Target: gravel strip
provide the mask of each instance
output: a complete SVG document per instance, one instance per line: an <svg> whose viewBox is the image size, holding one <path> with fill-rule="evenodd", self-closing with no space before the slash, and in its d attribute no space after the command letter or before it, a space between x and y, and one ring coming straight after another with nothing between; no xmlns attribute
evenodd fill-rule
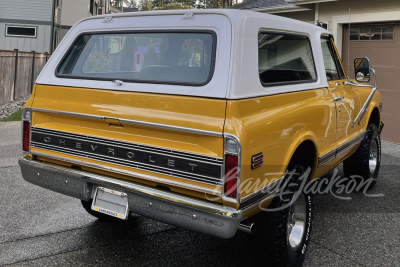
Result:
<svg viewBox="0 0 400 267"><path fill-rule="evenodd" d="M0 105L0 120L1 120L7 117L13 113L17 111L23 107L28 99L29 99L30 95L27 95L29 96L19 98L19 99L13 101L2 105Z"/></svg>

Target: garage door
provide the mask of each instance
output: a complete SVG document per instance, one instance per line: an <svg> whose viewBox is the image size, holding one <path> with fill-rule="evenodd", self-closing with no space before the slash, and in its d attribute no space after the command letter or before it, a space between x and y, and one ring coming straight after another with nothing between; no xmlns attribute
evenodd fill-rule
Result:
<svg viewBox="0 0 400 267"><path fill-rule="evenodd" d="M349 34L349 27L345 25L343 35L343 61L347 71L351 78L354 78L354 73L353 60L357 57L361 57L365 56L369 58L372 66L375 70L377 75L377 85L382 95L383 105L382 119L385 123L385 127L382 133L382 139L385 140L400 143L400 23L393 23L391 24L375 24L351 25Z"/></svg>

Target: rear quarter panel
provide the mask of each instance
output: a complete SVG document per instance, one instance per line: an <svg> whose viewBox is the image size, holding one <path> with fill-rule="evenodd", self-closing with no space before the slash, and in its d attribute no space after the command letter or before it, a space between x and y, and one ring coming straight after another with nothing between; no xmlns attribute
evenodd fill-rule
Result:
<svg viewBox="0 0 400 267"><path fill-rule="evenodd" d="M326 88L313 90L241 100L229 100L227 104L227 115L225 127L225 132L235 134L240 138L242 147L241 192L241 198L261 188L273 180L282 177L293 154L298 146L305 140L310 140L315 144L317 155L313 160L317 165L317 156L335 148L335 107ZM251 156L261 152L264 156L264 163L261 168L251 169Z"/></svg>

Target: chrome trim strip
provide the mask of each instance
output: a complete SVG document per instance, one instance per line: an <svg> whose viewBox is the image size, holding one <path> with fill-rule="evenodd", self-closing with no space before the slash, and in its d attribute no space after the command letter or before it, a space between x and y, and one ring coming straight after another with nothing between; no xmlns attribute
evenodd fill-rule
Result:
<svg viewBox="0 0 400 267"><path fill-rule="evenodd" d="M99 142L117 147L124 148L128 147L137 150L145 152L150 152L155 154L164 155L170 155L177 158L185 159L189 158L198 162L220 166L223 162L223 158L217 158L209 156L198 154L157 147L156 146L144 145L119 140L100 137L85 135L78 134L43 128L36 127L32 127L32 131L37 132L42 134L46 134L58 137L71 138L83 141ZM87 139L90 138L90 140Z"/></svg>
<svg viewBox="0 0 400 267"><path fill-rule="evenodd" d="M198 186L180 182L158 177L140 173L134 172L112 167L106 167L102 165L73 159L67 159L63 157L56 156L45 153L39 152L34 152L34 156L40 156L68 163L77 164L88 167L99 169L104 171L108 171L124 175L131 176L142 179L154 182L166 184L183 188L209 194L220 196L222 195L222 192L219 190Z"/></svg>
<svg viewBox="0 0 400 267"><path fill-rule="evenodd" d="M336 155L334 155L330 157L323 161L318 160L320 161L318 165L318 168L322 166L336 158ZM336 149L334 151L336 154Z"/></svg>
<svg viewBox="0 0 400 267"><path fill-rule="evenodd" d="M233 203L240 203L240 199L241 169L241 145L240 141L238 137L232 134L226 133L224 133L224 159L221 172L222 180L221 178L222 184L222 199L225 201ZM235 141L237 145L238 149L237 154L228 153L231 155L237 156L238 158L237 182L237 195L235 200L231 198L225 196L225 163L226 147L226 143L228 139L231 139Z"/></svg>
<svg viewBox="0 0 400 267"><path fill-rule="evenodd" d="M54 114L61 115L78 117L97 120L103 120L110 119L117 120L122 123L147 127L159 128L168 130L184 132L195 134L211 136L218 137L223 137L222 132L217 132L205 130L176 126L156 123L147 122L134 120L122 119L114 117L110 117L102 116L87 114L70 112L62 111L51 110L38 108L31 108L33 111Z"/></svg>
<svg viewBox="0 0 400 267"><path fill-rule="evenodd" d="M176 170L172 170L159 166L155 166L122 159L118 158L115 159L106 155L100 155L92 153L81 151L77 151L66 148L61 148L50 145L40 144L35 143L37 142L32 142L31 147L37 148L51 151L77 157L89 159L122 166L134 168L141 170L172 176L178 178L185 179L191 181L199 182L212 185L221 185L221 180L218 178L210 177L198 174L193 174L182 171Z"/></svg>
<svg viewBox="0 0 400 267"><path fill-rule="evenodd" d="M243 208L240 209L244 212L245 212L252 209L253 208L258 205L262 203L266 200L270 198L270 197L274 195L274 192L271 192L271 193L267 195L259 201L258 201Z"/></svg>
<svg viewBox="0 0 400 267"><path fill-rule="evenodd" d="M327 152L319 157L318 162L318 167L319 167L336 158L336 154L337 148L336 146L335 148Z"/></svg>
<svg viewBox="0 0 400 267"><path fill-rule="evenodd" d="M372 90L366 101L362 107L360 111L356 117L352 124L352 127L354 127L354 125L359 119L358 123L360 126L361 120L362 120L372 99L372 98L377 90L376 75L376 74L375 70L371 68L371 72L372 72L374 76L374 80L375 84L374 86L368 85L364 85L356 83L352 81L346 81L345 84L351 85L359 87L368 87L372 88Z"/></svg>
<svg viewBox="0 0 400 267"><path fill-rule="evenodd" d="M320 156L322 162L323 161L324 161L332 157L335 157L335 155L337 147L335 147L335 148Z"/></svg>
<svg viewBox="0 0 400 267"><path fill-rule="evenodd" d="M366 133L366 131L363 131L363 132L353 138L347 142L337 147L337 152L336 157L340 155L349 150L358 144L363 140Z"/></svg>
<svg viewBox="0 0 400 267"><path fill-rule="evenodd" d="M349 81L345 81L344 84L345 85L350 85L358 87L362 87L375 88L371 85L366 85L354 82L355 81L347 80Z"/></svg>
<svg viewBox="0 0 400 267"><path fill-rule="evenodd" d="M22 112L21 125L21 138L22 136L21 143L21 149L23 153L23 155L31 155L31 147L32 131L30 128L29 135L29 151L24 151L23 148L23 137L24 139L23 133L24 125L24 121L28 121L31 128L32 124L32 112L30 107L26 107L28 108L24 108ZM30 116L29 120L26 120L25 117L25 112L29 110L30 112Z"/></svg>
<svg viewBox="0 0 400 267"><path fill-rule="evenodd" d="M221 177L211 176L204 174L192 173L184 170L172 169L161 166L148 164L144 162L139 162L118 157L118 158L111 157L107 155L101 155L87 151L77 150L65 147L57 146L49 144L35 142L31 142L31 146L34 147L74 156L81 157L104 162L138 169L176 177L184 179L208 184L216 186L220 186L222 182ZM187 160L191 160L195 163L199 162L208 166L212 165L217 169L221 176L223 173L223 159L202 155L151 146L132 143L119 140L108 139L104 138L78 134L48 129L32 127L31 133L55 136L58 138L65 138L76 139L108 145L136 150L140 150L149 153L155 153L166 156L170 156Z"/></svg>
<svg viewBox="0 0 400 267"><path fill-rule="evenodd" d="M324 165L330 161L336 158L345 152L349 150L358 144L362 141L365 135L366 131L364 131L359 134L351 139L322 155L318 158L318 167L320 167ZM327 157L328 155L333 153L334 151L334 155Z"/></svg>
<svg viewBox="0 0 400 267"><path fill-rule="evenodd" d="M239 208L244 212L250 210L258 205L259 205L268 199L275 196L276 190L273 191L271 193L271 191L259 200L255 201L254 203L251 203L247 206ZM270 187L271 187L281 181L284 181L281 179L285 177L284 176L278 179L274 182L268 185ZM268 187L267 190L269 190Z"/></svg>
<svg viewBox="0 0 400 267"><path fill-rule="evenodd" d="M260 189L244 197L240 200L240 203L242 203L250 199L259 195L264 192L265 192L271 187L275 185L285 177L284 175L283 175L267 185Z"/></svg>

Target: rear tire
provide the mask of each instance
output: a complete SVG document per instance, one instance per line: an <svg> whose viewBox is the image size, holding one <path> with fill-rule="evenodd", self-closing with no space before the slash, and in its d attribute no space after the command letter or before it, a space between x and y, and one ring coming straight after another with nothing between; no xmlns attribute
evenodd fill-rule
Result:
<svg viewBox="0 0 400 267"><path fill-rule="evenodd" d="M373 123L369 123L365 136L360 146L354 154L350 157L344 161L343 165L344 175L348 178L352 178L356 180L358 184L365 183L362 187L366 186L368 190L374 187L376 183L379 174L381 159L381 144L380 135L377 126ZM369 179L373 179L369 182L365 182Z"/></svg>
<svg viewBox="0 0 400 267"><path fill-rule="evenodd" d="M309 180L309 174L306 167L301 164L296 164L289 167L290 173L295 171L296 175L289 175L285 179L285 185L283 186L285 194L275 196L268 208L260 215L258 223L262 225L258 230L262 233L256 235L264 250L266 259L268 259L268 266L274 262L273 266L301 266L304 261L306 251L309 244L312 227L313 211L313 195L304 193L303 187Z"/></svg>

